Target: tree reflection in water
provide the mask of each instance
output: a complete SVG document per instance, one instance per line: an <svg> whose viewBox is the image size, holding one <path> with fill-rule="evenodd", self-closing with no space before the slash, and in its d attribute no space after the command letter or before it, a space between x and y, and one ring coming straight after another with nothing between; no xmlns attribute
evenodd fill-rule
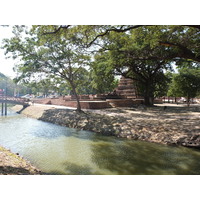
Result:
<svg viewBox="0 0 200 200"><path fill-rule="evenodd" d="M110 144L94 144L92 149L93 153L92 159L100 168L104 169L108 169L116 174L127 175L141 174L145 175L162 174L170 175L171 174L179 174L183 175L188 174L200 174L200 160L196 158L200 156L200 152L195 150L189 149L182 147L171 147L163 145L147 143L148 142L137 142L132 141L124 143L118 144L108 143Z"/></svg>

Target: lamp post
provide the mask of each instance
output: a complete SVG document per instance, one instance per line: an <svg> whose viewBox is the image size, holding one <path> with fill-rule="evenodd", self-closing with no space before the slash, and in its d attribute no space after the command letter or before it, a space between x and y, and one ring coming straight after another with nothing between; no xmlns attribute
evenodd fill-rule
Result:
<svg viewBox="0 0 200 200"><path fill-rule="evenodd" d="M2 110L2 116L3 114L4 108L3 101L2 103L2 107L1 112ZM3 95L2 96L3 98Z"/></svg>
<svg viewBox="0 0 200 200"><path fill-rule="evenodd" d="M7 115L7 79L3 79L5 80L5 89L3 89L2 94L2 104L1 113L3 116L4 112L5 109L5 115Z"/></svg>
<svg viewBox="0 0 200 200"><path fill-rule="evenodd" d="M7 115L7 79L6 79L5 92L5 115Z"/></svg>

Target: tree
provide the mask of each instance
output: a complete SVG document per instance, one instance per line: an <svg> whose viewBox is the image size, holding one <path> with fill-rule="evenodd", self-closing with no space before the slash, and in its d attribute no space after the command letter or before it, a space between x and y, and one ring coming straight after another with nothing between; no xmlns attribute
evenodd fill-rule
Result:
<svg viewBox="0 0 200 200"><path fill-rule="evenodd" d="M125 77L133 79L136 84L141 96L144 96L145 105L152 106L155 95L158 95L159 91L159 85L163 84L163 79L165 78L164 73L164 69L166 70L171 68L170 62L167 60L149 58L149 56L157 54L161 54L160 49L156 47L152 47L149 42L146 38L150 31L146 30L140 36L140 37L133 32L128 34L124 33L119 35L114 33L110 34L110 36L106 38L107 42L107 47L106 45L107 53L105 57L105 52L101 54L106 58L107 62L106 64L107 68L112 69L115 74L124 76Z"/></svg>
<svg viewBox="0 0 200 200"><path fill-rule="evenodd" d="M200 91L200 69L196 69L192 68L194 69L180 69L178 74L174 74L173 76L172 83L171 83L169 88L168 95L173 96L186 97L188 105L189 105L190 101L190 99L196 97Z"/></svg>
<svg viewBox="0 0 200 200"><path fill-rule="evenodd" d="M7 90L6 93L8 96L13 96L13 95L15 91L15 85L13 81L13 80L1 73L0 74L0 89L3 89L4 91Z"/></svg>
<svg viewBox="0 0 200 200"><path fill-rule="evenodd" d="M92 62L90 66L91 68L91 74L92 78L91 85L96 91L97 93L101 94L113 91L117 86L118 85L118 81L115 77L112 66L108 65L108 61L109 59L108 54L104 53L100 53L102 54L96 54L95 57L95 61Z"/></svg>
<svg viewBox="0 0 200 200"><path fill-rule="evenodd" d="M109 63L113 66L115 73L134 79L138 84L140 92L144 95L146 105L151 105L155 95L158 95L159 91L157 91L164 82L162 79L165 79L164 70L171 70L171 64L174 63L181 65L189 62L193 65L200 66L200 50L200 34L199 27L181 26L141 26L134 29L129 29L128 31L120 33L110 32L102 38L104 44L102 49L109 52L111 60Z"/></svg>
<svg viewBox="0 0 200 200"><path fill-rule="evenodd" d="M165 54L161 57L155 54L153 55L149 55L148 58L161 59L169 59L177 61L182 60L186 60L190 59L196 62L200 62L200 25L163 25L165 26L157 25L146 26L144 25L85 25L87 26L81 25L75 26L69 25L58 25L54 26L34 26L35 30L36 28L41 35L53 35L55 39L56 37L61 35L65 37L73 36L81 45L87 48L93 45L97 45L101 44L105 37L106 37L113 33L123 34L124 33L137 32L138 37L147 29L149 33L146 40L152 41L150 43L156 47L161 49L165 51ZM150 33L149 30L153 30ZM147 57L143 57L145 60Z"/></svg>
<svg viewBox="0 0 200 200"><path fill-rule="evenodd" d="M39 81L34 81L34 80L30 82L24 84L28 89L29 87L29 91L28 93L32 94L39 95L39 93L41 93L45 96L47 96L50 92L55 91L57 91L56 82L55 84L55 79L47 78L45 79L43 79Z"/></svg>
<svg viewBox="0 0 200 200"><path fill-rule="evenodd" d="M147 105L151 105L155 94L155 90L159 89L159 85L162 81L163 74L164 70L169 70L172 62L179 64L189 62L193 64L199 65L200 57L199 44L200 46L200 35L199 26L162 26L126 25L118 25L114 26L106 25L95 26L97 25L87 26L57 25L55 26L51 25L49 26L33 26L32 33L36 33L38 42L41 45L51 44L66 41L70 44L70 43L77 47L85 48L85 50L94 52L96 51L108 53L110 58L108 62L107 71L112 70L117 74L120 74L140 82L138 85L144 89L143 93L145 97L145 102ZM20 42L16 41L20 38L16 36L15 47L19 49L24 50L25 54L32 50L31 48L24 49ZM16 35L23 31L23 27L17 27L16 31ZM34 34L29 39L29 43L33 42ZM95 67L96 72L101 72L100 67ZM6 48L12 52L12 49ZM15 53L14 56L18 56Z"/></svg>
<svg viewBox="0 0 200 200"><path fill-rule="evenodd" d="M66 81L71 87L77 101L77 111L81 111L81 107L76 89L75 77L81 73L80 69L88 64L89 57L82 52L80 48L79 48L70 41L66 39L60 38L56 40L51 40L48 38L43 42L43 46L39 45L41 44L40 38L33 35L29 33L29 37L23 38L17 35L10 39L4 40L4 44L3 48L6 49L6 54L12 53L13 58L21 57L21 64L16 66L19 74L18 80L23 80L26 82L33 80L41 81L39 80L50 77L56 78L60 78Z"/></svg>

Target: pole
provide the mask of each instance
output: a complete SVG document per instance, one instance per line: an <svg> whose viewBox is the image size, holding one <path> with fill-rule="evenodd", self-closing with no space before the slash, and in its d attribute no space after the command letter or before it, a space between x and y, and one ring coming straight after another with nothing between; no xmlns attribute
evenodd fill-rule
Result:
<svg viewBox="0 0 200 200"><path fill-rule="evenodd" d="M4 106L3 105L3 101L2 103L2 116L3 114Z"/></svg>
<svg viewBox="0 0 200 200"><path fill-rule="evenodd" d="M6 82L5 93L5 115L7 115L7 80L6 78Z"/></svg>
<svg viewBox="0 0 200 200"><path fill-rule="evenodd" d="M5 103L5 115L7 115L7 102ZM6 100L7 101L7 100Z"/></svg>

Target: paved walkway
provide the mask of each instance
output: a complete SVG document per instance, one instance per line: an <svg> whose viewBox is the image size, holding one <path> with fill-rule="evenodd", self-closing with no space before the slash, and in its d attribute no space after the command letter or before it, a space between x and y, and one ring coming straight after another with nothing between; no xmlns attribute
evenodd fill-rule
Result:
<svg viewBox="0 0 200 200"><path fill-rule="evenodd" d="M46 108L50 107L48 108L54 108L67 109L71 109L75 110L77 108L71 107L70 107L55 105L43 104L39 104L35 103L33 104L37 106L48 107Z"/></svg>

